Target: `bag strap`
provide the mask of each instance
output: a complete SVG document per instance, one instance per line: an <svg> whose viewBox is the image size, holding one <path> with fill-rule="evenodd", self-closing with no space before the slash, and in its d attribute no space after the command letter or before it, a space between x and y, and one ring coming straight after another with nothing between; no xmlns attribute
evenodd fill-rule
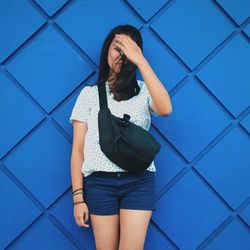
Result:
<svg viewBox="0 0 250 250"><path fill-rule="evenodd" d="M98 84L98 90L99 98L100 110L106 108L108 106L107 103L106 87L106 83L104 82L102 82Z"/></svg>
<svg viewBox="0 0 250 250"><path fill-rule="evenodd" d="M98 84L98 88L99 102L100 110L103 109L108 108L107 96L106 89L106 82L102 82ZM124 124L124 125L128 124L128 123L130 119L130 115L128 114L123 114L123 118L120 118L120 122Z"/></svg>

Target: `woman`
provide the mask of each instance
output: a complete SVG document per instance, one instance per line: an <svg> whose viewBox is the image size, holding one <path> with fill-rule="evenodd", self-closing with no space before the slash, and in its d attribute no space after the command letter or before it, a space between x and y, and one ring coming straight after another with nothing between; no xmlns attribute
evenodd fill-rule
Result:
<svg viewBox="0 0 250 250"><path fill-rule="evenodd" d="M105 249L109 250L116 249L124 250L129 249L143 249L149 221L155 208L155 170L154 162L144 171L138 174L129 173L118 166L107 158L101 150L99 144L98 117L99 107L98 84L105 81L108 105L112 114L122 117L125 112L131 116L130 121L148 130L151 124L151 115L164 116L171 114L172 110L169 94L155 74L142 53L142 39L139 30L130 25L122 25L114 28L107 36L102 47L98 82L94 85L83 88L77 99L69 121L73 124L73 141L71 163L72 189L75 219L78 226L90 227L86 222L90 217L95 239L96 249ZM136 80L136 69L139 69L144 81Z"/></svg>

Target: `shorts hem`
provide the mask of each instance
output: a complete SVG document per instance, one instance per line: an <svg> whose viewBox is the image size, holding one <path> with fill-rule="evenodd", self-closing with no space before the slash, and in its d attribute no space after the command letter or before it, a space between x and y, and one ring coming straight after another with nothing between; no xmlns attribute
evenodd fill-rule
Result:
<svg viewBox="0 0 250 250"><path fill-rule="evenodd" d="M145 208L131 207L120 207L120 209L126 209L139 210L149 210L154 211L157 209L150 207L152 208L147 208L143 207Z"/></svg>
<svg viewBox="0 0 250 250"><path fill-rule="evenodd" d="M103 216L108 215L106 216L111 215L116 215L120 213L118 211L108 212L104 213L106 212L98 212L92 211L91 213L91 211L88 213L95 215L105 215Z"/></svg>

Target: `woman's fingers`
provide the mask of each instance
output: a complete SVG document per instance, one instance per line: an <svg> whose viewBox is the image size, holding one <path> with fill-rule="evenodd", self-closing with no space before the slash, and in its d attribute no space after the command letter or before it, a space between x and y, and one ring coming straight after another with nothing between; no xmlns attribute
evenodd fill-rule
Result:
<svg viewBox="0 0 250 250"><path fill-rule="evenodd" d="M134 43L134 41L129 37L122 35L124 36L120 35L116 35L115 37L115 41L119 41L117 42L121 44L125 46L123 47L127 47L132 43Z"/></svg>
<svg viewBox="0 0 250 250"><path fill-rule="evenodd" d="M89 212L85 212L84 215L84 220L86 223L89 219Z"/></svg>
<svg viewBox="0 0 250 250"><path fill-rule="evenodd" d="M119 48L123 50L126 48L124 44L120 41L117 41L116 39L115 44L118 48Z"/></svg>
<svg viewBox="0 0 250 250"><path fill-rule="evenodd" d="M89 227L89 224L84 223L87 221L84 221L84 215L78 218L79 224L79 226L83 227L81 226L88 227ZM86 214L86 212L83 213Z"/></svg>

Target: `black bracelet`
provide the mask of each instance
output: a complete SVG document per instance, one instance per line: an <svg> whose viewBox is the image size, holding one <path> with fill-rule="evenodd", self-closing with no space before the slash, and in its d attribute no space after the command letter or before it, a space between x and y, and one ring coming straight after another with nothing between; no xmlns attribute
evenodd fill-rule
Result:
<svg viewBox="0 0 250 250"><path fill-rule="evenodd" d="M81 201L77 202L73 202L74 207L75 205L81 203L85 203L85 201Z"/></svg>
<svg viewBox="0 0 250 250"><path fill-rule="evenodd" d="M72 194L76 192L76 191L83 190L83 188L81 188L74 190L72 193Z"/></svg>

